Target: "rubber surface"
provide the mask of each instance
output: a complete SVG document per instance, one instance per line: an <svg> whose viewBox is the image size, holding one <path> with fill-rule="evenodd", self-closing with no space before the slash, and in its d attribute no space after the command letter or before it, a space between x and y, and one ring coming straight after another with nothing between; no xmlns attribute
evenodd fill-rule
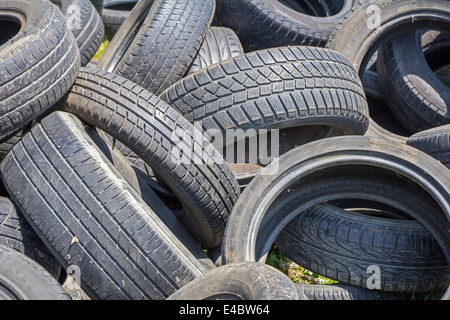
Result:
<svg viewBox="0 0 450 320"><path fill-rule="evenodd" d="M126 181L122 177L91 139L80 120L68 113L54 112L32 128L12 150L2 162L0 168L7 189L29 222L58 259L66 270L77 270L82 289L93 299L133 299L164 299L181 287L209 270L197 257L206 256L198 245L197 252L188 250Z"/></svg>

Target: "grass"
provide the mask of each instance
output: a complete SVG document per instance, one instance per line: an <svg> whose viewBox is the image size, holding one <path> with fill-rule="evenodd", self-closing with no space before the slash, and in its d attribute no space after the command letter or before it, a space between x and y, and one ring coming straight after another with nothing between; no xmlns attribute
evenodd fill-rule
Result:
<svg viewBox="0 0 450 320"><path fill-rule="evenodd" d="M337 281L323 277L300 266L291 260L289 259L274 246L273 246L266 260L266 264L270 265L281 271L287 275L292 281L296 283L309 284L329 284L338 283Z"/></svg>
<svg viewBox="0 0 450 320"><path fill-rule="evenodd" d="M93 59L98 60L102 57L107 48L108 48L110 41L105 37L98 50L94 56Z"/></svg>

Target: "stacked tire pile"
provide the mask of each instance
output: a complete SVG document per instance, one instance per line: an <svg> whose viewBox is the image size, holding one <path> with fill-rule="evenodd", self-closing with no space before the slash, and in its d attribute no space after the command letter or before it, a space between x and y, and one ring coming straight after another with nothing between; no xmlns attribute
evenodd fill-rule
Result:
<svg viewBox="0 0 450 320"><path fill-rule="evenodd" d="M288 300L411 299L412 295L437 293L441 299L449 299L450 219L450 94L448 73L450 44L450 2L445 0L390 1L334 0L110 0L100 1L76 0L0 0L0 171L3 183L0 213L0 297L8 299L136 299L166 300L201 299ZM286 274L265 263L270 251L277 250L302 267L339 283L332 285L295 284ZM277 132L277 156L268 162L259 154L254 163L248 161L253 148L263 148L262 132ZM105 36L111 41L100 61L93 59ZM239 144L251 140L240 158ZM243 132L228 140L226 132Z"/></svg>

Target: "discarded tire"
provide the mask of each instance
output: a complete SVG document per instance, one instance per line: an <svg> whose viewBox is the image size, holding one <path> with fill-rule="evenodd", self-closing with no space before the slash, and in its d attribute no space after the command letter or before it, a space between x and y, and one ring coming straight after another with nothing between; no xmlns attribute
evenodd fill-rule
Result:
<svg viewBox="0 0 450 320"><path fill-rule="evenodd" d="M359 79L350 63L341 55L332 51L319 48L299 47L281 47L248 53L205 68L185 77L162 94L161 98L181 112L191 122L200 124L205 132L212 131L221 133L225 138L221 145L225 147L250 135L248 133L230 139L225 135L227 130L251 130L256 132L260 130L289 129L297 130L296 139L291 139L290 149L293 141L298 145L323 137L352 134L363 135L368 128L368 117L367 102ZM226 161L232 162L233 158Z"/></svg>
<svg viewBox="0 0 450 320"><path fill-rule="evenodd" d="M73 35L67 25L64 17L60 10L48 1L44 0L31 1L16 0L0 3L0 10L7 37L2 37L0 47L0 141L4 142L33 121L37 117L54 105L64 94L75 80L80 64L80 57L78 48Z"/></svg>
<svg viewBox="0 0 450 320"><path fill-rule="evenodd" d="M95 146L78 119L68 114L59 112L51 115L38 124L17 144L3 161L0 168L7 188L24 214L40 235L49 245L58 260L63 261L65 269L74 264L80 268L82 289L92 298L105 299L163 299L191 280L206 272L207 268L173 236L169 230L123 179ZM198 246L198 254L203 253Z"/></svg>
<svg viewBox="0 0 450 320"><path fill-rule="evenodd" d="M384 45L378 52L377 67L382 92L385 96L393 113L402 124L412 134L428 129L447 124L450 124L450 114L447 109L450 104L450 88L439 80L428 65L424 57L422 47L421 34L417 32L410 32L408 34L398 37ZM407 62L403 57L407 52L410 58Z"/></svg>
<svg viewBox="0 0 450 320"><path fill-rule="evenodd" d="M293 45L324 46L332 32L340 22L344 15L352 9L354 1L322 1L322 13L309 7L309 13L306 7L294 7L287 1L273 1L253 0L249 1L237 0L217 0L217 19L219 24L233 29L237 31L246 51L251 51L273 47ZM304 1L305 6L316 1ZM302 1L295 4L301 6Z"/></svg>
<svg viewBox="0 0 450 320"><path fill-rule="evenodd" d="M62 269L60 264L35 232L22 214L11 200L4 197L0 197L0 245L16 250L20 252L35 261L47 270L55 279L59 279Z"/></svg>
<svg viewBox="0 0 450 320"><path fill-rule="evenodd" d="M137 0L104 0L103 4L102 17L105 29L105 34L109 40L112 40L117 31L126 19L137 2Z"/></svg>
<svg viewBox="0 0 450 320"><path fill-rule="evenodd" d="M241 261L264 261L270 248L284 226L300 213L314 205L333 200L363 196L364 191L354 182L360 179L364 180L366 170L371 168L381 174L388 174L399 180L405 179L411 183L422 181L419 186L424 196L441 208L440 214L431 215L411 213L412 217L420 222L433 236L441 248L448 262L448 235L441 226L449 226L449 198L448 177L450 173L447 168L429 156L413 148L387 140L364 137L339 137L326 139L297 148L282 156L277 166L273 166L272 172L267 168L265 174L257 176L247 187L241 195L230 217L224 237L222 263L231 263Z"/></svg>
<svg viewBox="0 0 450 320"><path fill-rule="evenodd" d="M0 258L0 299L147 300L397 300L450 299L450 191L448 105L450 25L449 0L301 0L9 0L0 2ZM257 306L248 310L261 314L266 310Z"/></svg>
<svg viewBox="0 0 450 320"><path fill-rule="evenodd" d="M100 68L116 73L140 85L155 94L159 94L169 86L184 76L192 62L205 36L206 32L212 21L216 1L210 0L195 1L179 0L156 0L151 5L150 11L124 54L115 65L105 57L100 61ZM126 44L118 38L111 41L110 48L111 52ZM122 26L133 23L128 18Z"/></svg>
<svg viewBox="0 0 450 320"><path fill-rule="evenodd" d="M406 292L425 292L443 290L449 285L446 260L439 245L435 241L432 235L415 220L402 220L374 217L341 209L331 205L321 204L304 212L288 224L281 232L275 241L276 247L293 261L311 271L338 281L342 284L350 284L354 286L359 286L366 281L365 277L370 266L379 266L382 270L382 278L378 288L383 291ZM441 215L439 209L431 206L430 210L424 210L423 214ZM421 211L426 206L415 209ZM422 272L427 268L427 273Z"/></svg>
<svg viewBox="0 0 450 320"><path fill-rule="evenodd" d="M438 127L417 133L413 135L407 140L407 144L416 148L430 155L442 163L450 169L450 125Z"/></svg>
<svg viewBox="0 0 450 320"><path fill-rule="evenodd" d="M136 84L119 76L93 68L84 68L80 72L75 84L61 102L62 107L67 111L73 113L91 125L99 128L126 145L157 172L172 192L176 194L185 209L185 215L180 218L205 248L215 247L221 242L226 222L240 191L236 180L226 163L207 139L201 139L202 135L193 125L181 116L178 112L149 92ZM139 105L129 100L129 94L135 95ZM97 104L96 110L91 109L92 101L104 101ZM187 151L186 147L192 151L180 158L181 150ZM205 155L207 159L196 160L196 154ZM177 139L178 133L185 139Z"/></svg>
<svg viewBox="0 0 450 320"><path fill-rule="evenodd" d="M0 245L0 258L2 262L0 265L0 275L2 279L0 286L0 298L3 300L70 300L70 298L53 276L33 260L22 253L7 247Z"/></svg>
<svg viewBox="0 0 450 320"><path fill-rule="evenodd" d="M263 263L253 262L241 262L243 263L231 264L214 269L176 292L167 299L172 300L209 300L211 299L220 300L306 300L304 295L299 291L296 290L295 285L289 278L278 270Z"/></svg>
<svg viewBox="0 0 450 320"><path fill-rule="evenodd" d="M80 51L81 61L81 66L86 66L91 60L97 51L104 37L104 25L101 17L91 1L87 0L52 0L62 11L74 36Z"/></svg>

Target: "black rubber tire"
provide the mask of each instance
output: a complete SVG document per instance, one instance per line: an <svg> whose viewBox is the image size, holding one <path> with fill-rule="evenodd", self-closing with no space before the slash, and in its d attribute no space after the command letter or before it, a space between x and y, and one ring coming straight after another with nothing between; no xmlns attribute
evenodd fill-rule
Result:
<svg viewBox="0 0 450 320"><path fill-rule="evenodd" d="M103 40L105 31L102 19L100 15L90 0L50 0L60 8L65 17L69 27L74 35L76 41L80 51L81 62L81 66L86 66L91 60L99 48Z"/></svg>
<svg viewBox="0 0 450 320"><path fill-rule="evenodd" d="M411 294L395 293L373 290L365 289L353 286L339 284L327 285L297 284L297 290L306 295L309 300L321 300L330 301L341 300L363 301L367 300L371 301L382 300L382 301L389 300L411 300Z"/></svg>
<svg viewBox="0 0 450 320"><path fill-rule="evenodd" d="M438 127L423 131L411 136L407 141L407 144L424 152L430 155L439 161L443 164L450 169L450 125L446 125L444 126Z"/></svg>
<svg viewBox="0 0 450 320"><path fill-rule="evenodd" d="M450 23L450 13L447 0L419 0L412 3L408 0L389 1L379 0L370 1L360 0L356 0L353 9L346 14L332 34L327 42L326 47L338 51L347 57L362 76L367 64L380 45L400 35L409 31L424 29L448 30ZM379 8L379 19L380 25L375 28L368 18L368 12L375 6Z"/></svg>
<svg viewBox="0 0 450 320"><path fill-rule="evenodd" d="M0 277L2 280L0 283L0 300L71 300L69 296L63 289L59 282L41 266L35 261L23 254L13 249L0 245Z"/></svg>
<svg viewBox="0 0 450 320"><path fill-rule="evenodd" d="M90 0L93 5L96 9L99 14L102 14L103 6L103 4L104 0Z"/></svg>
<svg viewBox="0 0 450 320"><path fill-rule="evenodd" d="M441 69L436 72L436 76L448 87L450 87L450 65Z"/></svg>
<svg viewBox="0 0 450 320"><path fill-rule="evenodd" d="M213 18L215 7L215 0L155 0L151 5L150 10L126 51L120 56L120 60L116 62L111 61L109 56L102 56L98 68L113 72L140 85L153 93L158 95L168 87L183 77L187 71L199 49ZM114 52L127 45L122 39L114 37L107 50ZM127 19L121 28L127 29L129 24L136 23L131 19Z"/></svg>
<svg viewBox="0 0 450 320"><path fill-rule="evenodd" d="M102 18L104 24L105 30L105 34L109 40L112 40L114 36L120 27L127 18L134 7L139 0L105 0L103 5Z"/></svg>
<svg viewBox="0 0 450 320"><path fill-rule="evenodd" d="M342 284L347 284L360 287L369 276L367 272L369 266L379 266L382 273L379 290L391 292L427 292L445 289L450 283L448 279L448 268L444 254L431 234L419 223L415 220L401 220L367 216L356 212L352 212L327 204L322 204L307 210L293 219L281 232L275 242L276 248L297 264L315 273L338 281ZM440 211L421 202L419 197L419 202L423 207L418 206L416 210L420 211L424 214L440 214Z"/></svg>
<svg viewBox="0 0 450 320"><path fill-rule="evenodd" d="M295 45L309 46L324 46L327 42L328 38L346 13L352 9L354 0L332 1L324 1L332 5L335 4L340 8L334 9L335 15L328 17L321 17L313 16L294 10L280 1L274 0L218 0L216 13L218 24L222 26L228 27L236 31L246 52L275 47Z"/></svg>
<svg viewBox="0 0 450 320"><path fill-rule="evenodd" d="M189 251L168 228L151 208L145 204L141 197L120 175L96 145L85 130L83 124L75 116L62 112L54 112L32 128L12 150L0 165L5 185L28 221L66 269L70 266L77 266L80 271L81 288L93 299L164 299L181 287L209 270L198 258L207 256L198 245L196 251Z"/></svg>
<svg viewBox="0 0 450 320"><path fill-rule="evenodd" d="M363 189L355 187L355 180L364 179L364 171L366 167L381 171L383 177L389 174L395 179L404 180L422 190L422 198L428 198L443 210L439 215L421 215L416 212L409 212L413 218L419 221L433 236L441 248L448 262L450 257L449 236L447 231L450 225L450 171L430 156L414 148L385 139L352 136L323 139L295 149L281 156L277 166L264 168L265 173L257 176L241 194L228 222L223 244L222 263L230 263L242 261L263 261L283 227L299 214L311 207L327 201L357 197ZM448 297L448 288L444 298ZM365 199L368 195L361 194ZM382 198L376 201L383 202ZM370 178L366 184L371 183Z"/></svg>
<svg viewBox="0 0 450 320"><path fill-rule="evenodd" d="M38 236L24 217L20 211L10 199L4 197L0 197L0 245L14 249L29 257L31 259L35 261L47 270L56 280L60 278L62 267Z"/></svg>
<svg viewBox="0 0 450 320"><path fill-rule="evenodd" d="M33 1L15 0L0 3L0 15L7 13L9 21L14 21L23 28L10 40L0 45L0 142L4 142L21 130L58 101L69 89L75 80L80 66L80 60L79 49L62 13L57 7L48 1L40 0Z"/></svg>
<svg viewBox="0 0 450 320"><path fill-rule="evenodd" d="M61 101L63 109L76 115L89 124L102 130L124 144L151 167L177 197L185 210L185 216L179 217L201 245L206 248L216 247L221 242L228 217L240 193L239 186L230 169L220 154L203 134L174 109L140 86L119 76L90 67L81 69L77 80L71 90ZM182 132L185 140L179 142L173 135L178 132ZM182 151L190 154L182 153L189 158L178 157ZM196 160L200 155L202 162Z"/></svg>
<svg viewBox="0 0 450 320"><path fill-rule="evenodd" d="M268 265L257 262L240 262L242 263L230 264L219 267L196 279L170 296L167 300L265 300L269 301L280 300L306 300L304 295L296 289L295 284L284 274L280 271Z"/></svg>
<svg viewBox="0 0 450 320"><path fill-rule="evenodd" d="M368 127L368 110L366 98L358 75L346 58L335 52L321 48L307 47L282 47L253 52L210 66L196 73L186 76L163 93L160 98L181 112L190 122L200 124L205 132L212 130L220 132L225 138L222 144L225 147L248 136L252 133L228 139L225 131L232 129L251 130L256 133L261 129L273 129L286 130L286 139L288 143L297 145L328 136L347 135L363 135ZM296 139L292 139L287 130L292 134L296 133ZM231 164L234 159L227 159ZM314 131L310 128L320 128ZM280 147L284 144L281 140Z"/></svg>
<svg viewBox="0 0 450 320"><path fill-rule="evenodd" d="M450 124L450 114L448 110L450 103L450 89L441 82L433 72L426 61L422 48L421 34L417 32L412 32L398 37L382 46L378 53L377 66L380 89L393 113L401 124L412 134L446 124ZM409 58L404 59L406 53Z"/></svg>
<svg viewBox="0 0 450 320"><path fill-rule="evenodd" d="M204 40L187 73L188 74L196 72L211 65L245 54L244 52L239 39L234 31L228 28L222 27L210 27L207 32Z"/></svg>

